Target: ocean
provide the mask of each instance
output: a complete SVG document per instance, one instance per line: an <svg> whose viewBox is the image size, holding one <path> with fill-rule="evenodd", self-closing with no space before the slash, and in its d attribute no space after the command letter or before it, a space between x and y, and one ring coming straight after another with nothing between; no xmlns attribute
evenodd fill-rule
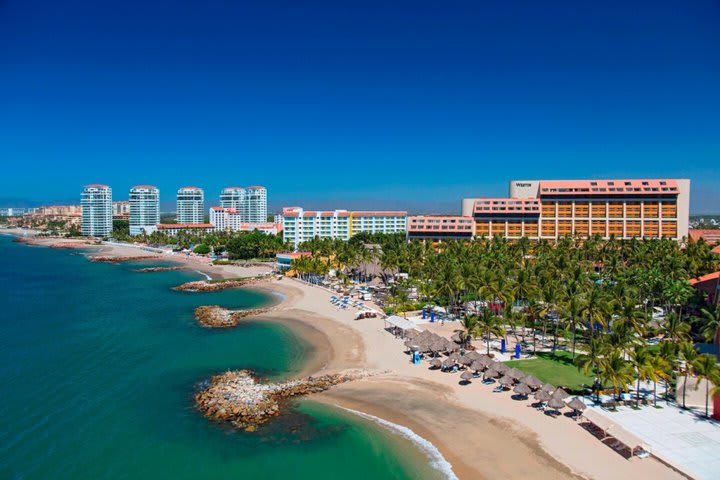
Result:
<svg viewBox="0 0 720 480"><path fill-rule="evenodd" d="M197 326L192 315L195 306L215 304L230 308L255 308L271 300L262 294L245 289L206 293L174 292L170 287L201 277L197 273L182 271L136 273L133 268L161 265L157 261L114 264L90 263L75 251L26 246L0 234L0 384L2 388L0 412L0 478L85 479L231 478L244 479L440 479L444 475L432 465L432 452L410 441L413 432L394 431L376 419L303 399L281 417L253 433L239 432L205 419L195 410L192 397L200 382L227 369L249 368L271 379L282 379L299 372L313 350L285 326L256 320L245 321L233 330L208 330Z"/></svg>

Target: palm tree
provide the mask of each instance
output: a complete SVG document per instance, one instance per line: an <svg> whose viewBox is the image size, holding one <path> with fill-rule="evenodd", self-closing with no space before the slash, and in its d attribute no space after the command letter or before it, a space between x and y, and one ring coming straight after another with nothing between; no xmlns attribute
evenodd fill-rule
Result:
<svg viewBox="0 0 720 480"><path fill-rule="evenodd" d="M480 329L480 325L478 321L478 317L474 315L465 315L461 321L461 324L463 328L462 330L455 330L459 333L463 346L467 347L471 340L475 338L478 334Z"/></svg>
<svg viewBox="0 0 720 480"><path fill-rule="evenodd" d="M702 318L705 322L702 331L704 338L708 341L714 343L716 352L717 353L720 346L720 306L716 305L710 308L705 308L701 309Z"/></svg>
<svg viewBox="0 0 720 480"><path fill-rule="evenodd" d="M567 318L568 324L572 332L572 358L575 359L576 344L577 322L581 315L584 307L584 298L579 295L571 295L569 299L562 304L561 308Z"/></svg>
<svg viewBox="0 0 720 480"><path fill-rule="evenodd" d="M682 408L686 409L686 393L688 377L693 367L694 362L698 357L698 353L692 342L684 341L678 345L678 353L680 357L685 363L685 367L683 389Z"/></svg>
<svg viewBox="0 0 720 480"><path fill-rule="evenodd" d="M669 372L670 370L670 364L666 358L658 354L656 355L651 355L649 363L649 370L650 378L653 382L654 405L657 409L657 384L658 380L662 380L666 382L666 397L667 395L667 383L671 376Z"/></svg>
<svg viewBox="0 0 720 480"><path fill-rule="evenodd" d="M705 408L705 413L706 417L709 417L709 394L710 396L709 386L712 381L716 386L720 384L720 367L718 367L715 356L711 354L702 354L697 357L693 363L693 367L697 377L697 381L695 385L695 389L696 391L699 387L701 379L706 381Z"/></svg>
<svg viewBox="0 0 720 480"><path fill-rule="evenodd" d="M676 345L680 342L688 338L691 328L687 322L683 322L677 314L672 312L667 315L664 323L662 327L664 335L667 338Z"/></svg>
<svg viewBox="0 0 720 480"><path fill-rule="evenodd" d="M652 356L646 346L637 346L630 352L630 361L635 370L637 378L636 389L636 408L639 408L639 402L640 382L651 378L654 374L652 363Z"/></svg>
<svg viewBox="0 0 720 480"><path fill-rule="evenodd" d="M501 337L505 335L505 330L499 318L489 309L484 309L478 320L480 330L484 332L486 343L486 353L490 354L490 341L491 335L501 336Z"/></svg>
<svg viewBox="0 0 720 480"><path fill-rule="evenodd" d="M613 351L610 355L602 359L599 363L599 378L604 382L610 382L618 394L618 399L621 390L625 389L628 384L632 383L633 379L633 369L630 363L623 359L619 351Z"/></svg>
<svg viewBox="0 0 720 480"><path fill-rule="evenodd" d="M599 365L603 356L607 351L607 347L601 338L591 338L589 343L587 352L579 355L574 360L574 365L586 375L593 373L595 377L595 383L597 384L599 373ZM599 400L599 390L598 392L598 402Z"/></svg>

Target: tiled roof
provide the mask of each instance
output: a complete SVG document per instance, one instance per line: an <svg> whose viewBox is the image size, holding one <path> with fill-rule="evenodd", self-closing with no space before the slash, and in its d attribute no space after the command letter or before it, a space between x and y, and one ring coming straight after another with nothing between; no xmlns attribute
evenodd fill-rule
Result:
<svg viewBox="0 0 720 480"><path fill-rule="evenodd" d="M712 273L700 277L696 279L692 279L688 282L692 285L696 285L696 284L716 279L720 279L720 271Z"/></svg>

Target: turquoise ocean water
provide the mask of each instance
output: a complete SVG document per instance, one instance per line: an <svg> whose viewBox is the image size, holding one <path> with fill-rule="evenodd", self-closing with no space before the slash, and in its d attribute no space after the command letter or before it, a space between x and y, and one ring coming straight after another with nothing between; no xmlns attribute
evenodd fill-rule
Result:
<svg viewBox="0 0 720 480"><path fill-rule="evenodd" d="M387 479L440 478L440 474L428 466L429 459L410 442L399 438L379 426L340 410L306 401L256 433L237 432L205 420L193 407L192 395L199 382L224 369L249 368L277 380L300 370L311 349L283 326L252 320L233 330L206 330L195 325L192 311L198 305L215 304L233 308L258 307L269 300L260 294L243 290L203 293L173 292L170 287L200 277L192 272L135 273L131 269L157 264L92 264L75 252L14 244L9 237L0 235L0 392L0 478L53 478L62 479L141 478L334 479Z"/></svg>

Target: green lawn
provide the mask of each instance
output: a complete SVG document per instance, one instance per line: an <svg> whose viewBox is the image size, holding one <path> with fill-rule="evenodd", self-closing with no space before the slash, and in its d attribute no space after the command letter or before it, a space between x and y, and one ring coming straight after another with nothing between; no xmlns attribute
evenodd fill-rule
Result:
<svg viewBox="0 0 720 480"><path fill-rule="evenodd" d="M549 352L538 352L536 358L525 360L518 360L506 362L508 366L515 367L524 372L533 375L543 382L551 384L555 386L561 386L576 390L582 389L584 384L590 386L594 383L594 377L585 375L574 366L572 362L572 353L563 351L558 351L553 354Z"/></svg>

